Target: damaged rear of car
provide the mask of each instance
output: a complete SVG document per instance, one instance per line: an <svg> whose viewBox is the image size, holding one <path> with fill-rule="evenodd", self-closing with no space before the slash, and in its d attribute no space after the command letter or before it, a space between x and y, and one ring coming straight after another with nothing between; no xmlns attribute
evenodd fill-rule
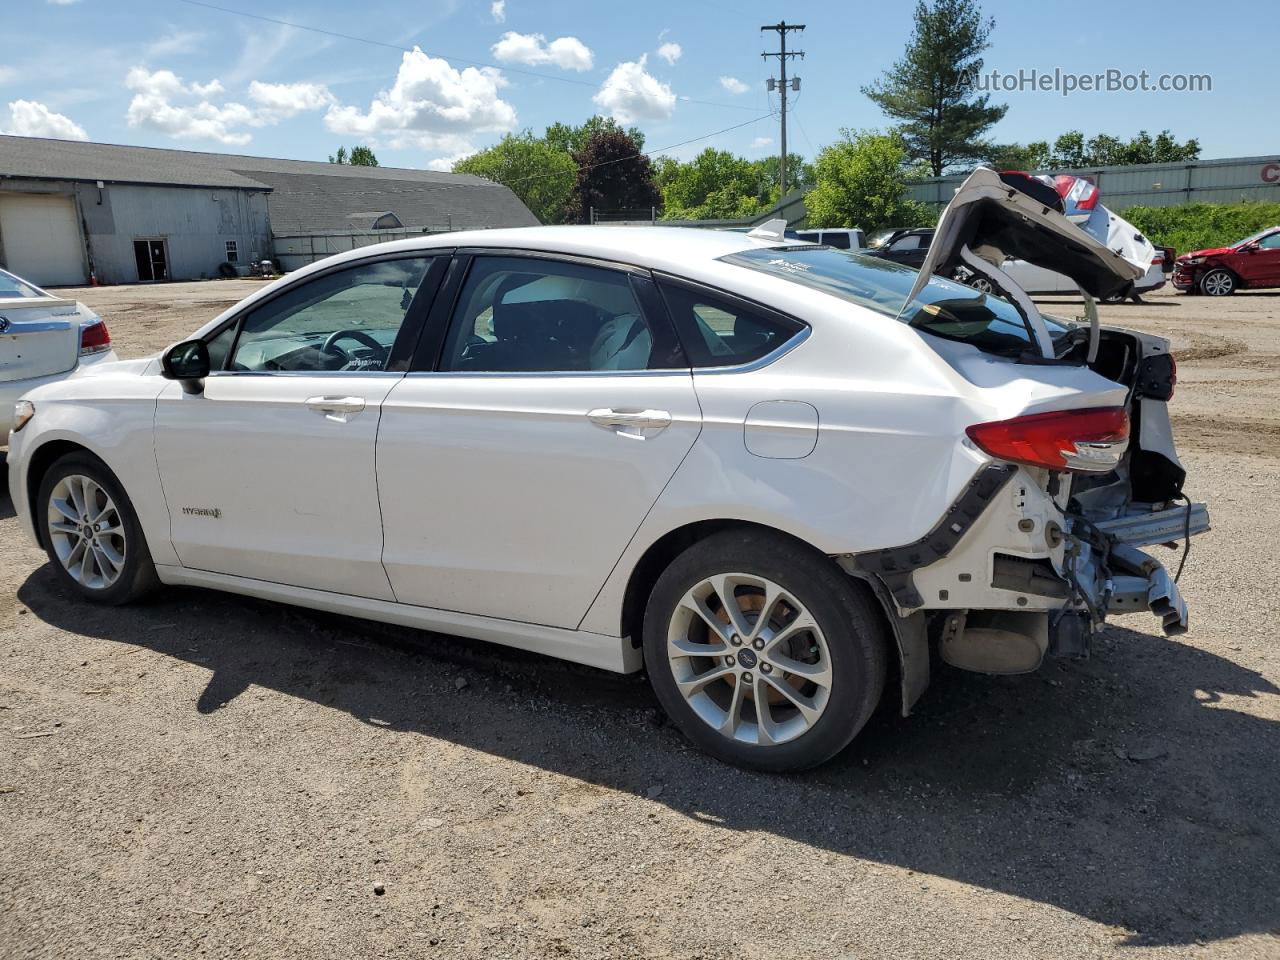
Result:
<svg viewBox="0 0 1280 960"><path fill-rule="evenodd" d="M1173 573L1143 548L1182 542L1184 560L1190 537L1209 529L1208 507L1184 496L1185 471L1175 451L1167 406L1176 383L1176 366L1165 338L1100 325L1095 303L1127 289L1146 271L1156 250L1144 240L1113 249L1068 219L1050 197L1037 197L989 170L980 169L968 178L940 220L934 244L899 318L939 338L974 343L973 331L943 305L922 296L933 274L952 276L959 268L984 276L1018 314L1026 333L1009 343L985 346L1026 366L1033 380L1037 370L1100 377L1117 387L1112 392L1084 386L1069 406L968 427L966 441L992 458L940 525L921 543L857 558L857 566L888 583L900 610L944 607L950 611L937 621L941 654L952 665L996 674L1035 670L1045 654L1086 655L1090 635L1108 616L1150 611L1169 637L1187 632L1188 612ZM1013 258L1063 273L1079 284L1085 315L1078 324L1044 316L1000 267ZM1013 532L1042 537L1043 550L1010 549ZM986 567L980 586L973 574L976 566Z"/></svg>

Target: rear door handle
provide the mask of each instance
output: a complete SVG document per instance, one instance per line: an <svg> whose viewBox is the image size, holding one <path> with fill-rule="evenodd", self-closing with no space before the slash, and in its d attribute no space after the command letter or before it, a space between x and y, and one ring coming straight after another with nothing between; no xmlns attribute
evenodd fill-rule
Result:
<svg viewBox="0 0 1280 960"><path fill-rule="evenodd" d="M621 410L613 408L598 408L588 412L587 418L598 425L614 427L623 430L661 429L671 425L671 415L668 411L650 409L640 410Z"/></svg>
<svg viewBox="0 0 1280 960"><path fill-rule="evenodd" d="M305 402L309 409L324 413L326 418L340 422L345 422L347 418L364 410L366 405L364 398L349 396L319 396L308 398Z"/></svg>

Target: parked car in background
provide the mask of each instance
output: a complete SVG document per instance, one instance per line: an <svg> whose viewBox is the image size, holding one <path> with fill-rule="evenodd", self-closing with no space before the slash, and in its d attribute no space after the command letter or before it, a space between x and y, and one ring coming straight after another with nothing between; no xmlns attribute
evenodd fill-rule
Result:
<svg viewBox="0 0 1280 960"><path fill-rule="evenodd" d="M10 449L10 487L21 527L43 547L64 588L99 603L127 603L160 583L205 587L503 643L617 671L646 670L662 705L689 739L723 760L770 771L810 767L836 754L862 729L891 681L907 713L928 685L931 643L952 666L993 674L1034 671L1046 655L1080 656L1107 615L1152 610L1168 635L1187 630L1187 609L1164 566L1138 548L1208 529L1205 505L1175 506L1184 484L1166 412L1174 378L1167 340L1131 331L1066 324L943 278L978 247L1064 269L1098 297L1130 284L1144 269L982 170L969 177L945 213L923 272L784 237L782 220L745 234L660 227L545 227L438 234L361 248L310 265L261 289L158 357L103 365L100 373L38 388Z"/></svg>
<svg viewBox="0 0 1280 960"><path fill-rule="evenodd" d="M865 254L917 269L923 264L934 234L934 228L898 228L882 231L874 237L868 249L861 251Z"/></svg>
<svg viewBox="0 0 1280 960"><path fill-rule="evenodd" d="M1063 274L1042 268L1021 260L1013 260L1005 263L1002 268L1024 292L1033 295L1079 295L1079 285ZM1159 289L1165 285L1167 277L1172 270L1174 248L1156 247L1156 253L1144 276L1125 291L1107 297L1103 302L1118 303L1129 298L1136 303L1141 302L1141 295ZM993 289L992 284L985 278L963 273L956 278L986 293Z"/></svg>
<svg viewBox="0 0 1280 960"><path fill-rule="evenodd" d="M1177 259L1172 280L1174 287L1182 292L1219 296L1229 295L1239 288L1257 288L1280 287L1280 226L1274 226L1257 233L1231 246L1189 252Z"/></svg>
<svg viewBox="0 0 1280 960"><path fill-rule="evenodd" d="M42 385L67 378L87 368L116 359L106 325L98 315L81 303L56 296L4 270L0 270L0 442L5 442L14 423L16 403L24 393Z"/></svg>
<svg viewBox="0 0 1280 960"><path fill-rule="evenodd" d="M844 250L864 250L868 246L865 232L857 228L833 228L831 229L810 229L797 231L797 238L806 242L818 243Z"/></svg>

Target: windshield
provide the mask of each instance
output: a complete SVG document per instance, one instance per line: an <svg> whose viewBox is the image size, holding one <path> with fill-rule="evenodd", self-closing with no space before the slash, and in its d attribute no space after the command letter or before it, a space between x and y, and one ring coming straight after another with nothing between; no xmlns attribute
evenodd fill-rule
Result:
<svg viewBox="0 0 1280 960"><path fill-rule="evenodd" d="M40 298L48 295L38 288L5 271L0 270L0 298Z"/></svg>
<svg viewBox="0 0 1280 960"><path fill-rule="evenodd" d="M868 242L868 247L872 249L878 249L888 242L891 237L899 231L896 229L880 230L873 234Z"/></svg>
<svg viewBox="0 0 1280 960"><path fill-rule="evenodd" d="M1238 242L1234 247L1239 247L1259 240L1273 232L1277 231L1280 227L1273 226L1260 231Z"/></svg>
<svg viewBox="0 0 1280 960"><path fill-rule="evenodd" d="M1036 342L1032 330L1012 304L1003 299L934 275L909 305L906 300L919 273L915 270L883 259L825 247L793 246L745 251L719 258L724 262L763 272L818 290L892 318L900 317L905 323L939 337L968 343L986 352L1017 358L1029 349L1035 351ZM1055 343L1068 336L1070 328L1046 316L1045 321Z"/></svg>

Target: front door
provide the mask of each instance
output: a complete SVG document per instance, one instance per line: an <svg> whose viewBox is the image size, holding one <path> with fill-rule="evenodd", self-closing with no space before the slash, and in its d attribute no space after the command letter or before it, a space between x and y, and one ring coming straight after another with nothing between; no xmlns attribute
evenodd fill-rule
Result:
<svg viewBox="0 0 1280 960"><path fill-rule="evenodd" d="M1249 252L1237 254L1234 258L1243 279L1251 286L1267 287L1280 285L1280 230L1260 238L1256 243L1256 248Z"/></svg>
<svg viewBox="0 0 1280 960"><path fill-rule="evenodd" d="M435 369L410 374L394 387L384 404L376 461L385 533L384 563L397 599L410 604L566 628L577 626L636 530L698 435L702 419L690 375L672 330L648 277L596 264L557 259L491 255L474 258L451 315L431 318L448 327Z"/></svg>
<svg viewBox="0 0 1280 960"><path fill-rule="evenodd" d="M394 599L381 565L382 525L374 467L374 447L383 400L404 373L394 369L415 335L438 275L425 255L367 261L309 277L245 312L209 338L211 361L219 371L207 378L202 395L189 395L174 383L161 394L156 415L156 454L171 522L171 539L184 567L364 597Z"/></svg>
<svg viewBox="0 0 1280 960"><path fill-rule="evenodd" d="M133 260L138 269L138 280L143 283L169 279L169 252L163 240L134 240L133 245Z"/></svg>

